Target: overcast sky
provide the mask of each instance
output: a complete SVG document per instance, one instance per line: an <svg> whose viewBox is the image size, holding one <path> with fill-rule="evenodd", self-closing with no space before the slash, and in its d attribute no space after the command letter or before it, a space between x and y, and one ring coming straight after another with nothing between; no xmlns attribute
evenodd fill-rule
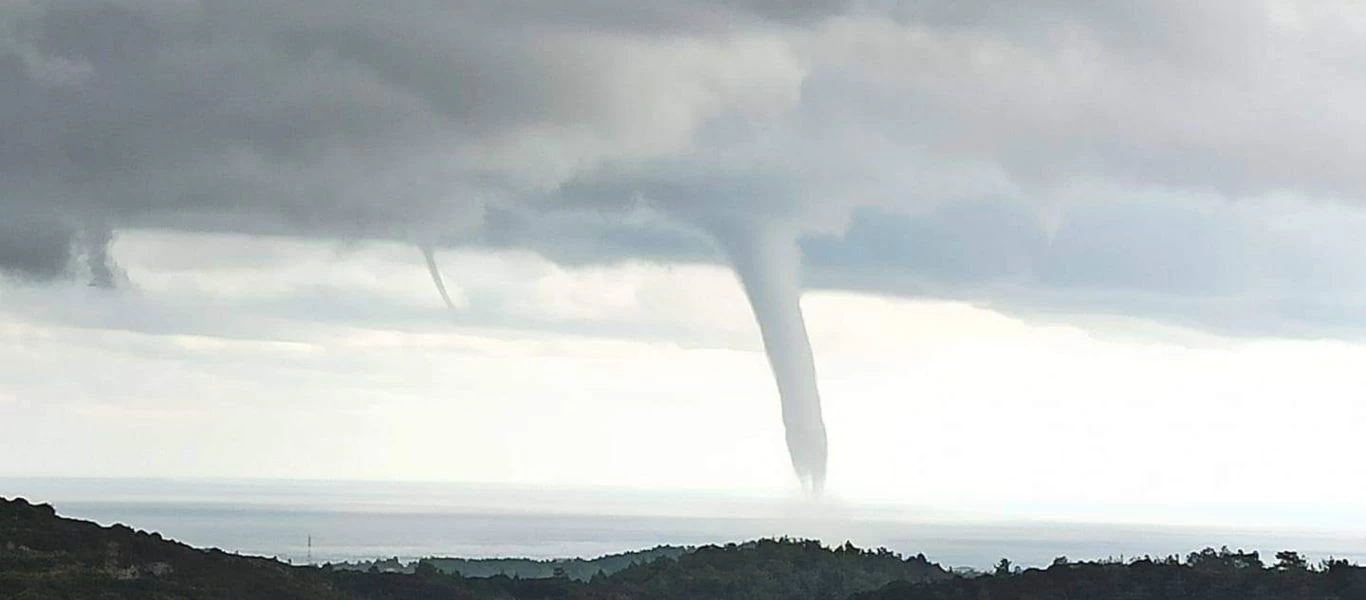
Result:
<svg viewBox="0 0 1366 600"><path fill-rule="evenodd" d="M778 226L800 240L807 326L811 332L830 439L830 491L844 497L1025 512L1065 501L1119 519L1143 506L1259 501L1317 507L1366 503L1366 484L1353 480L1366 354L1366 101L1366 9L1351 1L956 2L426 1L15 0L0 4L0 449L0 475L368 478L773 490L792 489L775 391L749 304L715 239L737 229ZM417 248L435 247L455 308L442 304Z"/></svg>

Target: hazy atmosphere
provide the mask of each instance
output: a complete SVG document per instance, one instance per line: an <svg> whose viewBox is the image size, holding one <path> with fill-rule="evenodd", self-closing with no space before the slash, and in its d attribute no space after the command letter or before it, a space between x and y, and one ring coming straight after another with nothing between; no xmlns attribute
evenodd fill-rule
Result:
<svg viewBox="0 0 1366 600"><path fill-rule="evenodd" d="M1366 371L1366 8L1349 1L953 2L480 1L379 3L354 0L9 0L0 2L0 476L15 496L33 477L435 482L716 494L891 507L920 520L1001 519L1366 532L1366 481L1359 477Z"/></svg>

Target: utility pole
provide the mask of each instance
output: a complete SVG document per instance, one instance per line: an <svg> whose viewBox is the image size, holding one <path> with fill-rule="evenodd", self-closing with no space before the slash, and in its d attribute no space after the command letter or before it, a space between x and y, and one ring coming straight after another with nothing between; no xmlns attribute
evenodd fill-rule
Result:
<svg viewBox="0 0 1366 600"><path fill-rule="evenodd" d="M312 540L311 533L308 537L307 546L307 562L309 566L313 566L312 553Z"/></svg>

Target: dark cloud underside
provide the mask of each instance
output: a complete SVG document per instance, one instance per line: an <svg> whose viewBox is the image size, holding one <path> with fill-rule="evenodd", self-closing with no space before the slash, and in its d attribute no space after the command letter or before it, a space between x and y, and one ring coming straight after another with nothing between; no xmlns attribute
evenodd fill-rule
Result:
<svg viewBox="0 0 1366 600"><path fill-rule="evenodd" d="M27 279L60 279L79 261L97 283L118 278L104 241L126 228L240 232L324 239L388 239L427 245L533 249L563 264L590 264L637 258L669 262L719 261L713 233L771 223L805 233L808 285L971 299L1020 310L1116 310L1244 332L1352 329L1365 280L1356 206L1365 195L1366 69L1360 67L1362 10L1349 4L1172 0L1122 6L1079 2L666 2L412 2L408 3L119 0L37 0L0 5L0 269Z"/></svg>

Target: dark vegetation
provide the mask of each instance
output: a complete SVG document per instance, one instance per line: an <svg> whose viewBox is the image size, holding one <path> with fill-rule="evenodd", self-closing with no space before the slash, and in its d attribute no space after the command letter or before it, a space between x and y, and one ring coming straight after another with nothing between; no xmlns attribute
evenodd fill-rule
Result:
<svg viewBox="0 0 1366 600"><path fill-rule="evenodd" d="M1060 558L1049 569L1016 570L1004 559L993 574L969 577L953 575L919 555L908 559L886 550L863 550L849 545L828 549L813 541L781 539L705 547L662 556L623 555L598 565L621 568L610 573L605 568L584 580L574 579L563 565L593 561L539 561L536 568L552 564L549 577L528 578L504 576L472 577L440 570L465 563L430 558L412 565L409 572L290 566L274 560L194 548L119 525L110 527L58 517L50 506L0 499L0 600L27 598L143 598L420 599L683 599L1036 600L1136 600L1159 599L1222 600L1366 600L1366 569L1332 559L1313 566L1294 552L1277 553L1274 565L1265 565L1257 553L1206 550L1186 557L1074 563Z"/></svg>
<svg viewBox="0 0 1366 600"><path fill-rule="evenodd" d="M502 559L425 558L418 564L429 563L440 573L457 574L467 577L487 577L502 575L531 578L565 577L586 582L595 576L614 574L634 565L648 563L660 558L675 559L692 549L679 546L660 546L652 549L610 555L588 560L575 558L550 560Z"/></svg>
<svg viewBox="0 0 1366 600"><path fill-rule="evenodd" d="M117 525L105 528L89 522L59 518L50 505L32 505L21 499L9 501L0 498L0 598L283 598L329 598L335 589L323 574L302 571L269 559L237 556L217 550L201 550L163 539L160 535Z"/></svg>
<svg viewBox="0 0 1366 600"><path fill-rule="evenodd" d="M587 581L598 575L613 574L633 565L647 563L660 558L674 559L694 549L681 546L659 546L651 549L614 554L592 559L575 558L542 560L523 558L483 558L479 559L432 557L404 564L397 557L381 560L339 563L327 565L336 570L371 571L414 574L422 564L429 564L441 573L461 575L465 577L492 577L501 575L520 578L549 578L566 577L580 581Z"/></svg>
<svg viewBox="0 0 1366 600"><path fill-rule="evenodd" d="M1070 563L1064 558L1058 558L1050 568L1012 572L1006 560L993 575L961 579L931 585L897 582L877 590L853 595L856 600L1165 600L1366 600L1366 569L1341 560L1328 560L1312 567L1299 554L1289 551L1277 552L1275 565L1266 566L1257 552L1230 551L1226 548L1217 551L1209 549L1188 555L1184 562L1175 556L1158 559L1147 557L1127 562L1115 561Z"/></svg>

